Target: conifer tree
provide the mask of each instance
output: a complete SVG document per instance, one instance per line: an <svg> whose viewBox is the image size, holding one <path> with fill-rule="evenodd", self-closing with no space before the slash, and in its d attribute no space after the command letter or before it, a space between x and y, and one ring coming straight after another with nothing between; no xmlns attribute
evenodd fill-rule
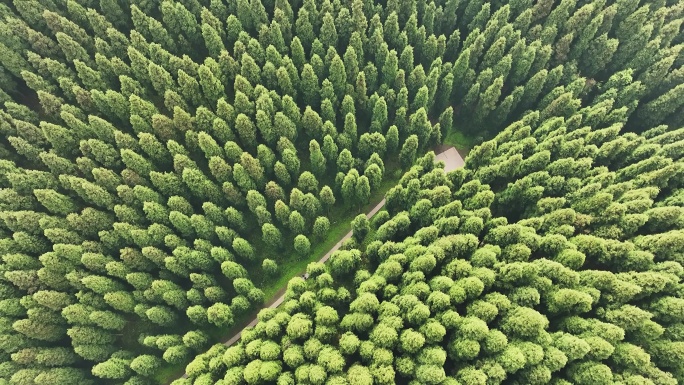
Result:
<svg viewBox="0 0 684 385"><path fill-rule="evenodd" d="M400 160L402 164L402 167L409 167L415 160L416 154L419 144L417 135L410 135L406 140L402 146L400 153Z"/></svg>
<svg viewBox="0 0 684 385"><path fill-rule="evenodd" d="M310 64L305 64L302 70L301 75L300 92L303 98L304 103L309 106L317 107L318 103L320 90L319 85L319 80L313 68Z"/></svg>
<svg viewBox="0 0 684 385"><path fill-rule="evenodd" d="M313 171L316 176L321 177L325 174L326 168L326 158L323 154L321 150L320 146L316 140L311 140L309 144L310 162Z"/></svg>
<svg viewBox="0 0 684 385"><path fill-rule="evenodd" d="M345 65L341 59L336 53L330 64L329 71L329 79L334 89L337 100L341 100L344 96L346 92L347 88L347 81Z"/></svg>
<svg viewBox="0 0 684 385"><path fill-rule="evenodd" d="M334 19L330 13L323 14L322 25L320 30L321 38L320 36L321 41L326 49L330 47L336 48L338 44L338 36L336 28Z"/></svg>
<svg viewBox="0 0 684 385"><path fill-rule="evenodd" d="M297 17L295 24L295 34L301 41L301 43L305 50L310 49L312 44L314 40L314 28L311 22L309 13L306 8L300 8Z"/></svg>

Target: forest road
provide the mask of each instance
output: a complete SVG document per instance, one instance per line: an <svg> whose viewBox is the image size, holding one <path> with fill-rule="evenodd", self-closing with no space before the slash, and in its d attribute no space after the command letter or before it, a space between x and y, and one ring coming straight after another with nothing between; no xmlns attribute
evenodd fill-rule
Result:
<svg viewBox="0 0 684 385"><path fill-rule="evenodd" d="M454 147L450 147L435 156L435 161L442 161L446 164L444 168L445 172L449 172L464 166L464 160ZM327 252L319 261L322 263L326 262L334 252L340 248L343 242L352 236L352 231L349 231L346 235ZM278 298L263 308L277 308L284 300L286 287L284 287L276 294L280 294ZM385 199L383 199L370 211L366 215L369 219L379 211L385 205ZM223 343L224 345L229 347L240 339L242 332L242 330ZM253 327L258 323L258 318L255 317L245 328ZM187 373L184 373L182 378L187 378Z"/></svg>

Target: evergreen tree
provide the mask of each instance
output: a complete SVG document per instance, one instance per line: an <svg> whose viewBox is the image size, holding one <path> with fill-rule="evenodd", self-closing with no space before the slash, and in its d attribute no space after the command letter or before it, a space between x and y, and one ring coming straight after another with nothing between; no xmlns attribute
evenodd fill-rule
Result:
<svg viewBox="0 0 684 385"><path fill-rule="evenodd" d="M380 97L376 102L373 111L371 119L371 123L370 132L384 132L388 122L388 111L387 104L384 97Z"/></svg>
<svg viewBox="0 0 684 385"><path fill-rule="evenodd" d="M208 24L202 24L202 35L204 39L206 47L210 55L214 57L218 57L222 51L226 49L221 37L218 32L215 28Z"/></svg>
<svg viewBox="0 0 684 385"><path fill-rule="evenodd" d="M301 81L299 90L303 98L304 103L309 106L317 107L318 103L320 90L318 77L315 72L313 68L310 64L305 64L302 70L301 75Z"/></svg>
<svg viewBox="0 0 684 385"><path fill-rule="evenodd" d="M235 128L242 144L246 147L252 148L256 147L256 128L254 124L250 118L241 112L237 117L235 121Z"/></svg>
<svg viewBox="0 0 684 385"><path fill-rule="evenodd" d="M419 145L418 138L416 135L410 135L406 140L402 146L401 150L399 155L402 166L406 168L413 164L415 160L417 150Z"/></svg>
<svg viewBox="0 0 684 385"><path fill-rule="evenodd" d="M320 39L322 43L326 49L329 47L336 48L338 43L338 36L336 28L334 19L330 13L323 14L322 25L320 29Z"/></svg>
<svg viewBox="0 0 684 385"><path fill-rule="evenodd" d="M298 12L297 18L295 24L295 33L297 37L301 40L301 43L305 50L310 49L315 37L314 36L314 28L310 20L310 15L306 8L301 8Z"/></svg>
<svg viewBox="0 0 684 385"><path fill-rule="evenodd" d="M326 158L323 154L321 150L320 146L316 140L311 140L309 144L310 162L313 171L316 176L321 177L325 174L326 168Z"/></svg>
<svg viewBox="0 0 684 385"><path fill-rule="evenodd" d="M369 180L367 176L361 175L356 182L355 191L355 195L356 199L363 204L367 203L370 197L371 191Z"/></svg>

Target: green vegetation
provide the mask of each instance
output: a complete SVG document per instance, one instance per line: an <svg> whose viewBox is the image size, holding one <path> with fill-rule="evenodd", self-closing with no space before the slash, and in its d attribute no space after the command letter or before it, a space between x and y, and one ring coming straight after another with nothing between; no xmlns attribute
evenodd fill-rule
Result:
<svg viewBox="0 0 684 385"><path fill-rule="evenodd" d="M459 131L452 131L444 138L443 143L444 145L451 146L455 147L461 154L466 154L472 149L475 144L475 140Z"/></svg>
<svg viewBox="0 0 684 385"><path fill-rule="evenodd" d="M684 8L680 1L595 1L323 0L11 0L0 6L0 385L155 384L184 368L189 376L176 384L536 384L673 384L684 381L682 317L682 124L684 120ZM230 337L286 285L287 301L277 310L261 311L257 326L230 349L215 344ZM434 166L432 149L447 145L470 151L464 168L447 174ZM313 264L350 229L354 232L326 265ZM360 214L384 195L387 207L370 220ZM306 266L310 280L295 278Z"/></svg>
<svg viewBox="0 0 684 385"><path fill-rule="evenodd" d="M239 343L228 348L220 344L197 356L186 368L191 379L174 381L174 385L201 381L227 383L247 382L377 384L406 383L453 384L521 383L530 384L676 384L684 379L684 365L677 359L682 318L681 280L683 276L682 251L681 163L669 157L673 147L681 147L684 129L668 131L663 127L647 130L641 137L631 133L621 135L608 121L608 127L594 131L564 124L563 119L536 120L534 112L514 123L491 140L473 148L464 168L448 173L435 167L430 153L424 157L387 194L386 211L371 220L372 230L364 233L354 220L353 228L358 248L353 244L334 253L327 264L311 263L307 268L309 279L295 278L289 281L284 304L278 309L262 309L257 326L243 333ZM584 157L567 157L563 146L553 145L580 139L574 149ZM608 158L601 148L613 148ZM516 145L524 139L530 146ZM578 114L567 121L579 121Z"/></svg>

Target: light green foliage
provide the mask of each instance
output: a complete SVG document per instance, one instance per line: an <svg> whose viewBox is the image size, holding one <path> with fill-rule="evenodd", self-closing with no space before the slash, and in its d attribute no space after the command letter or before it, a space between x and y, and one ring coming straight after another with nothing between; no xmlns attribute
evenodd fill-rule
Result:
<svg viewBox="0 0 684 385"><path fill-rule="evenodd" d="M295 237L294 242L294 247L298 254L302 257L303 257L307 256L310 250L311 245L310 242L307 237L301 234L300 234Z"/></svg>
<svg viewBox="0 0 684 385"><path fill-rule="evenodd" d="M673 384L684 381L682 315L682 169L682 7L680 2L462 1L210 0L206 1L16 0L0 5L0 270L0 384L141 384L174 381L166 375L186 369L181 384L502 384ZM327 262L313 264L288 284L280 307L264 311L229 349L217 343L281 288L283 278L324 255L350 228L353 236L339 243ZM443 144L472 148L462 168L446 160L447 174L433 163ZM385 207L369 219L362 210L373 196L385 196Z"/></svg>

